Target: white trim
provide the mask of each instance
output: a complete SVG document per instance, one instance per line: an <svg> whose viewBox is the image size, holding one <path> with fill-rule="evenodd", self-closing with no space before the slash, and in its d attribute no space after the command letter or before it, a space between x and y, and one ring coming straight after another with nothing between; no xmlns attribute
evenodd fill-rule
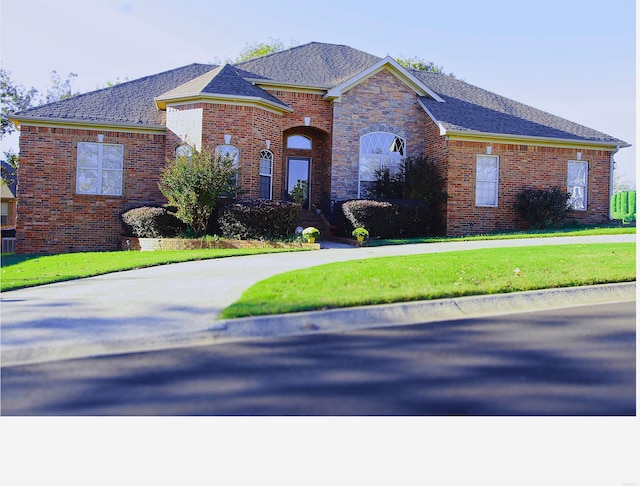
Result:
<svg viewBox="0 0 640 486"><path fill-rule="evenodd" d="M255 106L277 114L287 113L291 113L295 110L287 106L266 100L260 97L240 96L216 94L216 95L197 93L190 93L164 98L161 96L154 99L156 106L159 110L166 110L167 105L174 106L179 106L187 104L199 103L220 104L243 106Z"/></svg>
<svg viewBox="0 0 640 486"><path fill-rule="evenodd" d="M581 140L533 136L504 134L488 132L466 131L462 131L446 129L442 133L443 126L441 126L441 135L445 135L454 140L476 141L485 143L489 139L498 143L502 140L508 141L506 143L516 144L520 143L530 145L552 146L560 148L575 148L579 147L585 149L592 147L598 149L606 148L613 149L617 147L630 147L630 144L621 144L618 142L612 142Z"/></svg>
<svg viewBox="0 0 640 486"><path fill-rule="evenodd" d="M442 98L425 85L422 81L417 78L391 57L388 56L339 85L328 90L322 99L329 100L339 100L344 92L363 82L372 76L385 69L389 71L420 96L429 96L439 102L445 102Z"/></svg>
<svg viewBox="0 0 640 486"><path fill-rule="evenodd" d="M45 117L20 117L12 116L8 119L13 122L18 130L22 125L27 126L58 128L68 128L73 129L84 128L88 130L98 130L116 132L137 133L166 134L166 126L162 125L141 125L95 121L53 118Z"/></svg>

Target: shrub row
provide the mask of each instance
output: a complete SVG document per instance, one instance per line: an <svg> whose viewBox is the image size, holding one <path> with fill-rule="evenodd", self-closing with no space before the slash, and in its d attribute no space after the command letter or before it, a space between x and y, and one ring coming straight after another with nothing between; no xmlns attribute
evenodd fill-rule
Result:
<svg viewBox="0 0 640 486"><path fill-rule="evenodd" d="M296 203L258 200L242 200L229 203L221 208L217 220L219 231L224 238L252 239L281 239L294 236L296 227L301 211L300 205ZM186 226L174 214L165 208L155 207L139 207L124 212L120 217L127 235L143 238L151 238L175 236L186 231Z"/></svg>
<svg viewBox="0 0 640 486"><path fill-rule="evenodd" d="M301 206L295 203L274 201L256 200L243 200L227 204L221 211L218 221L220 231L222 236L228 238L253 239L261 238L270 239L280 239L294 236L297 223L301 213Z"/></svg>
<svg viewBox="0 0 640 486"><path fill-rule="evenodd" d="M343 203L342 209L345 216L354 228L362 227L368 230L371 237L386 238L403 238L429 235L433 218L429 209L429 205L421 201L400 200L394 201L353 200Z"/></svg>

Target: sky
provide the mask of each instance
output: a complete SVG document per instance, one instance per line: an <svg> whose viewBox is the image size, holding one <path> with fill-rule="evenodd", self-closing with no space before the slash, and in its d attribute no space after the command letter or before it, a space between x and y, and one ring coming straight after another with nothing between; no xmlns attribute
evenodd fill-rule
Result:
<svg viewBox="0 0 640 486"><path fill-rule="evenodd" d="M244 47L280 39L287 47L315 41L348 45L378 56L411 56L434 62L469 83L607 133L634 145L617 153L617 175L630 182L635 180L635 73L635 2L631 0L542 0L515 2L511 0L458 0L454 2L427 0L365 1L325 0L319 3L296 0L1 0L1 65L18 83L44 91L51 85L51 71L55 70L64 77L71 72L78 74L73 87L82 92L104 87L107 82L129 80L193 63L218 63L235 58Z"/></svg>
<svg viewBox="0 0 640 486"><path fill-rule="evenodd" d="M104 87L107 82L130 80L193 63L219 63L236 57L246 46L279 39L289 47L314 41L348 45L378 56L411 56L434 62L464 81L614 136L633 145L616 154L618 176L635 185L636 103L635 4L634 0L482 0L385 0L325 0L318 2L295 0L1 0L1 68L9 71L15 82L46 92L54 69L64 78L70 71L77 74L73 87L82 92ZM467 442L464 433L471 423L449 422L447 427L430 420L424 440L408 440L417 447L427 447L425 440L437 438L452 450L476 445L476 459L468 468L472 484L486 484L473 475L473 468L483 467L480 458L493 459L483 442ZM564 431L584 440L568 445L588 455L590 436L580 432L595 425L591 422ZM559 426L556 422L550 432L547 421L526 429L534 448ZM518 438L507 428L490 421L490 436L503 438L505 445ZM320 460L323 453L307 444L295 457L304 464L316 454ZM617 436L606 435L617 428L605 421L599 437L620 446ZM529 484L525 475L533 472L515 468L511 484ZM581 478L578 461L572 476L559 477L564 484L575 484ZM516 466L521 465L517 452L508 447L499 450ZM620 477L618 464L618 475L612 473L610 485L639 480L638 476ZM460 472L458 463L441 458L444 465ZM459 439L449 440L449 426L454 427ZM206 426L214 439L217 432L209 421ZM269 431L288 437L287 432L275 427ZM3 151L16 140L3 140ZM556 440L540 449L559 447ZM503 462L500 470L510 472L509 465ZM231 440L238 450L243 445Z"/></svg>

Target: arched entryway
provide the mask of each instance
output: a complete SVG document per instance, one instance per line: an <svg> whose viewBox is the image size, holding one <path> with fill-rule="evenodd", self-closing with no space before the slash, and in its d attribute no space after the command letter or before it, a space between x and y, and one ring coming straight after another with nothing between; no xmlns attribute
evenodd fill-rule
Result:
<svg viewBox="0 0 640 486"><path fill-rule="evenodd" d="M304 209L315 207L322 208L325 197L329 196L331 188L331 158L330 139L327 133L313 127L300 126L291 128L285 131L283 135L283 174L284 178L283 185L283 200L294 200L299 197Z"/></svg>

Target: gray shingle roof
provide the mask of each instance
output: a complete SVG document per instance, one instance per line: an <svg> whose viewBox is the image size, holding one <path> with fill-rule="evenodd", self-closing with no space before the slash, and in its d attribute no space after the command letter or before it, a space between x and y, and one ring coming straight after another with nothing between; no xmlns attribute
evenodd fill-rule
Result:
<svg viewBox="0 0 640 486"><path fill-rule="evenodd" d="M112 123L120 124L146 126L161 126L163 122L163 113L156 108L154 98L211 70L213 66L202 64L192 64L183 67L116 85L112 87L79 95L60 101L25 110L16 114L20 117L53 118L54 119Z"/></svg>
<svg viewBox="0 0 640 486"><path fill-rule="evenodd" d="M143 126L162 126L164 113L157 109L154 99L198 93L260 98L271 103L287 106L275 97L247 80L262 80L266 82L283 83L308 87L314 86L326 89L338 86L379 62L381 58L347 46L314 42L230 66L219 67L203 64L194 64L74 97L69 99L23 111L16 115L26 118L30 117ZM410 72L446 101L442 103L428 97L421 97L420 101L446 130L472 133L476 132L531 137L537 137L628 145L611 136L482 89L447 75L420 71Z"/></svg>
<svg viewBox="0 0 640 486"><path fill-rule="evenodd" d="M247 77L308 86L315 86L327 88L337 86L383 59L345 45L340 45L313 42L234 65Z"/></svg>
<svg viewBox="0 0 640 486"><path fill-rule="evenodd" d="M160 96L161 99L179 98L182 96L191 96L196 94L219 95L225 95L237 97L257 98L288 108L287 105L271 94L247 81L239 74L235 68L226 63L224 66L213 69L206 73Z"/></svg>
<svg viewBox="0 0 640 486"><path fill-rule="evenodd" d="M447 130L463 132L476 132L531 137L536 137L599 142L626 145L626 143L611 136L565 119L477 87L444 74L414 71L415 75L444 99L446 103L439 103L427 97L421 97L420 101Z"/></svg>

